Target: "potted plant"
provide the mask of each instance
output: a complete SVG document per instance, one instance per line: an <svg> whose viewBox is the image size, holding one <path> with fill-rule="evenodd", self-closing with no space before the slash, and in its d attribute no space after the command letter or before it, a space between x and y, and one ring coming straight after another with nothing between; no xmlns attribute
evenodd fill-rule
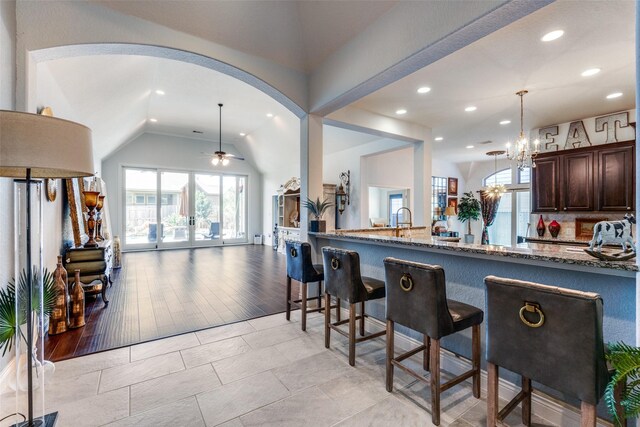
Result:
<svg viewBox="0 0 640 427"><path fill-rule="evenodd" d="M608 349L607 357L615 371L605 390L604 398L609 412L612 415L615 425L621 425L621 421L618 416L617 410L618 404L622 411L626 419L639 417L640 413L640 348L631 346L623 343L617 343L613 344L609 344ZM621 382L626 386L621 388L620 394L616 393L616 386Z"/></svg>
<svg viewBox="0 0 640 427"><path fill-rule="evenodd" d="M481 206L479 200L475 198L472 192L468 192L463 194L458 205L458 213L457 217L459 221L463 223L467 222L467 233L464 237L464 243L474 243L475 237L471 232L471 221L479 220L481 215Z"/></svg>
<svg viewBox="0 0 640 427"><path fill-rule="evenodd" d="M322 201L318 198L314 201L308 198L308 199L302 203L304 208L308 209L310 214L314 216L315 220L311 220L309 230L311 232L326 232L326 221L322 220L323 215L329 208L333 206L332 202L326 199Z"/></svg>

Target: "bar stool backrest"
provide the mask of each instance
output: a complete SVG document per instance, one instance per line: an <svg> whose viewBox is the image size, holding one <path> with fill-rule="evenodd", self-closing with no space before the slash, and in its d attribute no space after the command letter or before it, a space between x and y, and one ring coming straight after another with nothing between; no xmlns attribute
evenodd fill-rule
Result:
<svg viewBox="0 0 640 427"><path fill-rule="evenodd" d="M312 261L310 244L306 242L300 242L286 241L287 275L294 280L305 283L314 282L317 275L314 269Z"/></svg>
<svg viewBox="0 0 640 427"><path fill-rule="evenodd" d="M384 260L386 289L386 318L400 324L427 335L434 339L439 339L454 332L453 320L449 312L447 304L445 274L443 268L439 266L411 262L388 257Z"/></svg>
<svg viewBox="0 0 640 427"><path fill-rule="evenodd" d="M351 303L361 302L366 300L366 290L362 281L360 270L360 261L358 252L328 247L322 248L326 292L331 295Z"/></svg>
<svg viewBox="0 0 640 427"><path fill-rule="evenodd" d="M489 276L485 278L486 296L486 357L487 361L514 372L595 406L603 394L609 377L605 358L602 327L603 303L600 295L534 283Z"/></svg>

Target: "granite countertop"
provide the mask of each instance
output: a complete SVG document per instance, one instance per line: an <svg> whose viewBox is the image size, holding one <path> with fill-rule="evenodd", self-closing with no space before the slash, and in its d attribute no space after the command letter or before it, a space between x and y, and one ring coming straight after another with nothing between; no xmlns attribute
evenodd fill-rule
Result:
<svg viewBox="0 0 640 427"><path fill-rule="evenodd" d="M594 258L583 251L584 247L573 247L562 245L538 243L525 243L514 246L508 246L469 244L458 242L437 241L429 236L424 236L409 238L387 236L373 232L347 230L334 232L318 233L309 233L318 238L334 238L348 240L358 240L391 245L406 246L455 252L462 252L474 254L508 257L522 259L544 261L585 266L590 267L620 270L634 272L640 271L634 260L626 261L604 261Z"/></svg>
<svg viewBox="0 0 640 427"><path fill-rule="evenodd" d="M533 236L524 238L529 241L534 242L546 242L564 244L577 244L588 245L590 241L589 239L585 240L563 238L541 237Z"/></svg>

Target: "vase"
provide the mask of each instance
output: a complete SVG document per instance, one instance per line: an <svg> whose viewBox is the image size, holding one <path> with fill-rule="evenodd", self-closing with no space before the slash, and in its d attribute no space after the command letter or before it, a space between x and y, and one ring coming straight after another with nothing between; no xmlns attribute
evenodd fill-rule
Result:
<svg viewBox="0 0 640 427"><path fill-rule="evenodd" d="M62 333L67 331L68 323L67 290L67 272L62 263L62 256L58 256L58 261L56 269L53 274L55 296L55 303L50 316L48 331L50 335Z"/></svg>
<svg viewBox="0 0 640 427"><path fill-rule="evenodd" d="M83 287L80 281L80 269L75 269L75 279L71 293L71 303L69 321L69 328L77 328L85 326L85 295Z"/></svg>
<svg viewBox="0 0 640 427"><path fill-rule="evenodd" d="M561 228L560 224L555 220L554 220L549 224L548 228L550 233L553 238L557 238Z"/></svg>
<svg viewBox="0 0 640 427"><path fill-rule="evenodd" d="M546 228L543 219L542 215L541 214L536 228L538 236L541 237L543 237L545 233Z"/></svg>
<svg viewBox="0 0 640 427"><path fill-rule="evenodd" d="M465 234L464 237L464 242L468 244L473 244L475 240L475 236L472 234Z"/></svg>
<svg viewBox="0 0 640 427"><path fill-rule="evenodd" d="M322 220L311 220L309 224L309 231L312 232L325 232L326 230L326 221Z"/></svg>
<svg viewBox="0 0 640 427"><path fill-rule="evenodd" d="M121 244L119 236L114 236L113 243L113 252L114 256L112 269L117 269L121 268Z"/></svg>

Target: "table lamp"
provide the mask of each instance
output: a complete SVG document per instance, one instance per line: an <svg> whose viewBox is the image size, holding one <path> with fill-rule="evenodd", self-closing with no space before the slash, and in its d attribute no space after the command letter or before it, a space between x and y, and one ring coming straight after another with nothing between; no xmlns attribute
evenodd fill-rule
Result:
<svg viewBox="0 0 640 427"><path fill-rule="evenodd" d="M4 110L0 110L0 177L14 178L15 240L16 271L14 276L19 278L23 269L27 272L35 271L39 274L26 274L26 296L20 294L20 286L16 286L16 301L26 301L25 307L29 307L34 313L26 316L26 338L17 337L14 343L17 366L21 362L21 352L25 358L27 377L27 395L28 405L25 421L16 423L17 427L54 426L58 413L34 415L34 404L44 409L44 375L38 375L41 402L34 402L33 368L38 369L38 361L34 352L34 328L38 318L33 319L35 314L42 317L42 310L32 310L34 295L42 301L42 234L41 179L73 178L93 175L94 171L91 130L83 125L69 121L41 115ZM22 353L23 340L26 344L26 351ZM40 360L44 359L42 348ZM37 211L33 216L32 208ZM20 391L17 386L16 395ZM40 331L41 339L44 332Z"/></svg>
<svg viewBox="0 0 640 427"><path fill-rule="evenodd" d="M451 216L455 216L457 215L455 207L451 206L447 206L449 207L446 207L444 214L447 218L447 229L450 230L452 225L450 219Z"/></svg>

